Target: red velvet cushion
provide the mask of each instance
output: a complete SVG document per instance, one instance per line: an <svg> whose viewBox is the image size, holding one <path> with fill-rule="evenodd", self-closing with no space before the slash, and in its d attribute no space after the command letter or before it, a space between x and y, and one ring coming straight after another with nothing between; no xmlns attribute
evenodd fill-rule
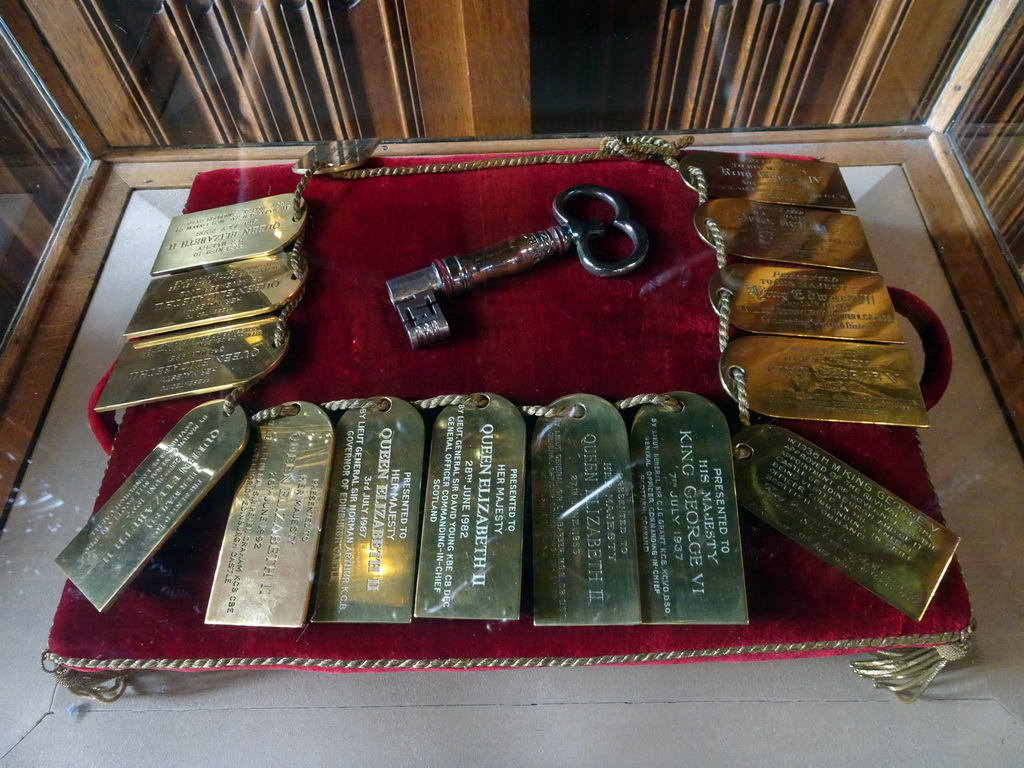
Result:
<svg viewBox="0 0 1024 768"><path fill-rule="evenodd" d="M718 382L717 323L707 299L707 281L715 269L715 253L697 238L692 222L697 198L665 164L621 160L345 181L316 177L307 190L311 220L306 252L312 270L305 300L291 320L292 346L283 364L242 401L249 409L296 399L314 401L385 394L409 399L490 390L521 404L545 404L564 394L587 392L614 399L647 392L690 390L715 400L732 419L736 410ZM525 578L524 615L519 622L416 620L410 625L311 625L301 630L234 628L204 625L203 617L233 489L241 467L205 500L106 615L99 614L70 583L66 586L52 629L49 648L59 656L86 659L410 659L415 660L625 656L742 647L746 658L834 653L838 648L797 648L805 642L863 647L872 639L961 631L970 621L969 599L957 564L951 567L923 621L912 621L745 512L741 517L750 617L749 626L650 626L611 628L534 628L530 614L530 578ZM552 226L551 201L560 190L581 183L599 183L620 192L651 235L648 261L629 277L601 279L587 274L573 256L559 257L523 275L499 281L443 305L454 332L449 344L413 351L384 289L385 280L428 265L430 259L472 251L509 236ZM913 430L908 428L782 421L929 514L940 516ZM207 398L197 397L128 409L96 503L102 504L185 411ZM186 210L190 212L292 190L298 178L285 166L209 172L196 178Z"/></svg>

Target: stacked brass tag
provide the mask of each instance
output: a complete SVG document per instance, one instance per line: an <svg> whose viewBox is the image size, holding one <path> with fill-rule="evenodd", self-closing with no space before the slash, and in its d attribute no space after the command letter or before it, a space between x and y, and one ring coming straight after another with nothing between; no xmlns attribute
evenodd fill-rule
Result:
<svg viewBox="0 0 1024 768"><path fill-rule="evenodd" d="M358 167L370 158L380 143L380 139L376 137L321 142L315 145L300 158L292 167L293 172L300 174L323 174L334 175Z"/></svg>
<svg viewBox="0 0 1024 768"><path fill-rule="evenodd" d="M756 155L693 150L683 157L685 167L698 169L704 180L707 196L714 198L738 198L761 202L814 207L836 210L854 210L854 205L838 166L833 163L772 157ZM693 181L684 176L693 187Z"/></svg>
<svg viewBox="0 0 1024 768"><path fill-rule="evenodd" d="M708 285L711 302L720 319L721 377L724 387L739 404L744 429L734 439L736 489L740 504L916 621L921 618L951 560L959 539L944 527L908 505L860 473L795 434L773 425L750 426L748 409L772 417L926 427L928 419L911 360L895 322L895 312L856 217L812 208L849 209L853 207L837 167L828 164L700 153L690 157L686 174L703 199L694 219L698 232L717 251L719 270ZM641 491L649 500L654 483L652 438L645 436ZM668 614L667 572L651 571L644 556L644 572ZM794 266L726 264L726 255L798 265ZM651 520L644 516L645 547L658 554L659 538L651 535ZM754 334L728 341L728 325Z"/></svg>
<svg viewBox="0 0 1024 768"><path fill-rule="evenodd" d="M735 437L737 490L743 506L914 620L921 619L954 555L960 539L944 526L909 505L862 474L794 433L771 424L746 428Z"/></svg>
<svg viewBox="0 0 1024 768"><path fill-rule="evenodd" d="M227 520L227 525L206 614L206 623L248 626L301 627L305 621L333 451L333 431L329 418L319 407L309 403L292 403L282 406L282 415L259 424L249 458L249 469L238 488Z"/></svg>
<svg viewBox="0 0 1024 768"><path fill-rule="evenodd" d="M100 610L105 610L238 456L246 441L249 423L236 398L281 361L288 345L286 319L299 301L306 269L299 251L307 214L302 194L310 176L304 176L293 192L173 218L151 272L160 277L151 283L126 333L129 339L113 368L95 410L104 411L206 392L228 391L226 399L199 406L187 414L59 556L58 563ZM209 614L210 622L291 626L303 622L306 608L280 607L281 593L307 593L312 569L302 558L315 555L329 462L316 462L306 451L317 451L316 406L295 404L296 413L270 427L261 428L257 460L246 489L250 496L237 499L231 522L235 531L226 542ZM266 502L257 515L251 507L257 495ZM263 558L259 577L251 564ZM273 520L264 513L278 503ZM285 586L274 586L279 574ZM287 532L278 527L287 519Z"/></svg>
<svg viewBox="0 0 1024 768"><path fill-rule="evenodd" d="M703 197L694 224L702 237L717 249L720 268L709 284L711 302L720 319L723 382L730 395L761 414L791 418L927 426L926 411L887 289L877 271L858 218L835 210L852 210L853 204L838 167L830 163L697 151L686 156L686 176ZM725 264L726 255L801 265L795 266ZM726 345L730 325L757 336L737 339ZM892 349L873 349L874 344L893 345ZM802 337L782 341L773 336Z"/></svg>
<svg viewBox="0 0 1024 768"><path fill-rule="evenodd" d="M927 413L909 354L903 346L863 344L809 339L791 339L767 336L750 336L733 340L723 352L720 367L721 379L728 392L739 401L736 371L742 370L745 380L745 391L751 410L772 417L927 427Z"/></svg>
<svg viewBox="0 0 1024 768"><path fill-rule="evenodd" d="M125 331L125 336L131 338L178 331L199 326L228 322L278 310L295 297L304 285L305 273L296 276L292 265L282 252L219 265L215 265L166 276L151 281Z"/></svg>
<svg viewBox="0 0 1024 768"><path fill-rule="evenodd" d="M635 496L639 522L639 555L643 623L668 624L747 624L746 598L729 427L724 415L713 403L693 393L675 392L668 394L668 403L645 405L638 412L633 423L630 440Z"/></svg>
<svg viewBox="0 0 1024 768"><path fill-rule="evenodd" d="M298 253L307 217L300 184L295 191L175 217L170 224L151 271L156 278L150 283L124 334L131 340L126 344L103 391L97 410L109 410L206 392L248 388L280 362L285 350L284 320L300 299L305 276L305 262Z"/></svg>
<svg viewBox="0 0 1024 768"><path fill-rule="evenodd" d="M244 322L214 326L202 330L148 337L126 343L95 406L95 410L100 412L189 395L227 390L239 386L249 386L281 363L287 348L287 337L276 343L277 318L273 314Z"/></svg>
<svg viewBox="0 0 1024 768"><path fill-rule="evenodd" d="M241 410L225 413L223 401L214 400L195 407L183 417L58 556L56 562L91 603L100 611L106 611L191 511L224 474L244 448L249 430L247 418Z"/></svg>
<svg viewBox="0 0 1024 768"><path fill-rule="evenodd" d="M783 267L765 265L731 264L719 270L712 278L709 288L712 304L720 314L724 311L721 296L725 290L731 294L727 318L732 325L748 332L899 344L903 342L892 303L880 276L874 273L854 273L823 269Z"/></svg>
<svg viewBox="0 0 1024 768"><path fill-rule="evenodd" d="M395 398L375 398L371 404L345 411L336 428L334 464L317 571L315 604L311 620L315 622L410 622L412 615L424 450L424 421L411 404Z"/></svg>
<svg viewBox="0 0 1024 768"><path fill-rule="evenodd" d="M564 397L551 404L552 416L537 419L531 453L534 590L534 623L539 626L558 625L629 625L641 622L636 534L632 493L629 441L622 419L613 404L592 395L581 394Z"/></svg>
<svg viewBox="0 0 1024 768"><path fill-rule="evenodd" d="M722 238L722 244L726 253L743 258L862 272L877 272L875 261L867 242L859 217L835 212L795 206L757 202L752 200L723 198L710 200L698 207L694 218L698 233L709 245L716 246L716 238L708 222L713 222Z"/></svg>
<svg viewBox="0 0 1024 768"><path fill-rule="evenodd" d="M445 407L434 424L426 486L414 615L423 618L515 620L519 618L521 585L525 480L525 423L517 408L508 401L493 394L481 394L479 405L467 403Z"/></svg>
<svg viewBox="0 0 1024 768"><path fill-rule="evenodd" d="M295 213L295 194L287 193L175 217L170 224L151 271L152 275L161 275L273 254L292 244L300 235L306 223L306 212Z"/></svg>

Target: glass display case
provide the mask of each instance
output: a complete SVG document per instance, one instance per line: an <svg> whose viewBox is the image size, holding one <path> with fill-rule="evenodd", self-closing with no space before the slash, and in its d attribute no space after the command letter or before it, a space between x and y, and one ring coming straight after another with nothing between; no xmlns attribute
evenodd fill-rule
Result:
<svg viewBox="0 0 1024 768"><path fill-rule="evenodd" d="M392 2L388 0L0 0L0 664L19 705L0 729L0 750L14 765L65 761L70 753L111 763L157 761L162 753L198 763L319 759L342 740L353 759L383 756L390 763L666 762L716 754L725 763L1012 762L1024 746L1020 600L1014 583L1024 487L1023 6L999 1ZM740 325L754 268L715 270L748 255L729 232L719 240L706 206L729 199L728 176L811 177L836 164L879 276L893 334L921 381L920 415L877 417L809 416L813 392L787 398L795 412L775 412L759 396L773 385L719 371L719 354L764 330ZM325 629L320 575L310 599L314 562L287 565L276 549L261 578L227 578L221 538L245 514L232 497L258 445L292 444L324 421L322 471L352 474L344 442L385 423L424 448L421 454L367 438L366 459L399 475L424 476L422 500L406 481L377 487L384 529L388 497L402 498L426 532L434 503L451 488L479 511L460 536L470 559L505 556L516 576L501 575L515 606L498 611L472 601L460 614L418 592L405 610L379 602L356 622ZM736 560L743 609L725 596L689 627L549 613L579 581L629 602L614 558L567 567L587 517L563 539L543 539L596 497L636 503L638 530L655 470L651 454L685 474L689 448L660 445L669 415L709 407L722 415L724 459L736 473L743 561ZM195 343L205 328L190 317L243 283L288 285L263 309L223 310L235 337L247 339L242 353L220 338L214 357L231 382L198 385L199 363L176 373L177 357L128 371L119 359L139 343L138 307L162 279L157 254L238 248L282 273L265 279L212 271L162 305L181 304L189 318L154 323ZM163 548L134 587L133 574L96 585L75 576L83 555L69 546L96 508L120 504L141 487L165 482L156 507L177 510L183 520L154 522L146 505L128 504L135 529L163 528ZM788 446L808 477L828 466L789 533L830 565L786 542L762 508L767 482L743 467L770 428L791 425L810 444ZM876 546L896 526L922 525L891 505L922 509L961 537L941 549L936 582L918 583L857 539L865 529ZM307 596L313 621L276 612L261 627L235 620L239 582L263 590L276 574ZM203 464L206 446L186 422L205 399L242 420L223 467ZM591 207L573 198L607 186L622 234L578 265L556 252L592 242ZM891 398L879 381L850 363L806 362L834 374L830 397L860 389ZM596 453L619 440L605 430L632 424L633 455L597 461L581 447L579 473L563 455L576 443ZM300 173L326 156L305 154L322 141L367 162L334 175ZM497 538L491 503L519 505L523 553ZM444 581L443 532L428 534L420 548L419 579ZM920 703L908 709L845 669L850 661L896 691L913 676ZM773 293L791 281L793 238L769 254ZM475 669L467 674L312 675L309 670ZM280 495L310 499L329 478L313 468ZM595 280L628 252L648 260L634 275ZM385 535L372 536L367 578L379 591ZM775 370L794 367L803 331L784 336ZM183 460L161 480L131 480L138 467ZM194 508L175 500L188 495L192 466L210 497ZM486 272L529 272L454 298ZM114 533L107 559L127 560L128 534ZM813 280L854 285L846 264ZM522 428L522 467L501 438ZM658 538L639 539L640 581ZM124 751L111 727L144 733ZM152 398L154 378L189 384ZM828 507L835 536L807 520ZM240 357L261 358L260 370L238 373ZM243 231L286 243L242 244ZM431 534L438 571L423 571ZM741 542L716 538L716 559ZM896 594L927 591L923 607ZM832 225L822 212L808 238Z"/></svg>

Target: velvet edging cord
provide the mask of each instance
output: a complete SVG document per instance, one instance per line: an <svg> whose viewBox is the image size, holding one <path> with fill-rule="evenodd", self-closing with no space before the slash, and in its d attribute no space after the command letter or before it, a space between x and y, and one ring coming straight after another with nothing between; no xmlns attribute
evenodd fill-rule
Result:
<svg viewBox="0 0 1024 768"><path fill-rule="evenodd" d="M57 676L58 682L73 693L100 701L114 701L123 694L128 684L127 674L133 670L202 670L244 668L301 668L327 671L461 669L479 669L565 667L668 662L764 654L809 653L820 651L874 651L892 660L914 657L921 676L931 681L948 662L966 656L974 628L973 620L969 626L959 631L928 635L914 635L882 638L755 645L591 657L575 657L345 660L286 657L195 659L111 659L107 660L71 658L44 651L41 661L44 671ZM913 700L923 691L910 688L895 690L901 682L889 678L901 672L861 672L858 666L870 662L852 662L859 674L873 678L877 687L889 687L903 700ZM890 666L899 667L899 661L891 661Z"/></svg>

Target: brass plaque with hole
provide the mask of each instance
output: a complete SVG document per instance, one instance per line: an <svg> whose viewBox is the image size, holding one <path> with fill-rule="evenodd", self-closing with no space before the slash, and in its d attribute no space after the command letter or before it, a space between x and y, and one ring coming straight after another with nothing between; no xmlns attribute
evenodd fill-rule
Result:
<svg viewBox="0 0 1024 768"><path fill-rule="evenodd" d="M537 421L532 444L532 500L534 588L534 623L539 626L610 625L640 624L639 577L628 436L621 415L611 403L593 395L579 394L557 399L550 407L563 412Z"/></svg>
<svg viewBox="0 0 1024 768"><path fill-rule="evenodd" d="M912 619L920 621L952 559L960 540L952 531L906 503L858 471L798 435L774 425L756 425L745 429L734 437L738 499L745 508Z"/></svg>
<svg viewBox="0 0 1024 768"><path fill-rule="evenodd" d="M836 212L732 198L712 199L698 208L694 218L697 231L709 245L716 246L708 222L713 221L721 232L726 253L743 258L864 272L878 272L877 267L867 242L860 219L856 216Z"/></svg>
<svg viewBox="0 0 1024 768"><path fill-rule="evenodd" d="M248 469L237 490L228 518L205 619L207 624L267 627L300 627L305 623L333 450L333 429L327 414L314 404L304 402L287 404L283 415L257 424Z"/></svg>
<svg viewBox="0 0 1024 768"><path fill-rule="evenodd" d="M637 510L642 614L644 623L667 624L746 624L748 619L729 426L724 415L711 401L687 391L669 393L682 408L653 404L641 406L633 422L630 438L634 495Z"/></svg>
<svg viewBox="0 0 1024 768"><path fill-rule="evenodd" d="M370 158L380 143L380 139L375 137L321 142L315 145L300 158L292 167L293 172L303 174L313 168L317 174L334 174L360 166Z"/></svg>
<svg viewBox="0 0 1024 768"><path fill-rule="evenodd" d="M165 276L152 280L125 331L125 336L131 338L178 331L199 326L228 322L276 311L297 295L305 282L305 273L296 278L287 257L282 253L205 267Z"/></svg>
<svg viewBox="0 0 1024 768"><path fill-rule="evenodd" d="M403 400L387 397L365 407L346 410L337 425L334 464L315 586L315 604L311 620L317 622L409 623L412 617L425 445L424 422L418 410Z"/></svg>
<svg viewBox="0 0 1024 768"><path fill-rule="evenodd" d="M709 282L709 293L713 307L721 313L723 291L729 292L729 323L743 330L756 333L902 344L902 335L896 321L896 313L880 274L838 272L833 270L749 264L730 264L718 271Z"/></svg>
<svg viewBox="0 0 1024 768"><path fill-rule="evenodd" d="M184 396L226 390L242 385L249 385L265 375L280 363L287 349L287 334L283 337L279 346L275 346L276 316L269 316L235 324L212 326L197 330L130 341L125 344L95 407L95 411L104 411Z"/></svg>
<svg viewBox="0 0 1024 768"><path fill-rule="evenodd" d="M766 336L748 336L732 340L724 351L720 365L721 381L734 399L738 399L737 383L731 371L735 366L744 372L750 410L772 417L924 427L928 425L927 414L910 354L905 345L887 345Z"/></svg>
<svg viewBox="0 0 1024 768"><path fill-rule="evenodd" d="M243 450L249 430L247 417L241 407L225 415L223 400L213 400L194 407L180 420L92 518L55 561L98 611L106 611L206 494L224 474Z"/></svg>
<svg viewBox="0 0 1024 768"><path fill-rule="evenodd" d="M509 400L484 392L485 406L453 405L443 409L434 424L424 496L424 509L414 616L428 618L514 620L519 618L521 597L526 430L522 415Z"/></svg>
<svg viewBox="0 0 1024 768"><path fill-rule="evenodd" d="M681 161L686 182L693 186L686 169L698 167L706 180L708 196L714 198L741 198L764 202L842 210L854 210L854 204L838 166L833 163L745 154L707 151L695 151L684 154Z"/></svg>
<svg viewBox="0 0 1024 768"><path fill-rule="evenodd" d="M295 193L287 193L175 217L171 221L151 272L154 276L205 266L272 254L293 243L301 233L306 223L306 210L295 216Z"/></svg>

